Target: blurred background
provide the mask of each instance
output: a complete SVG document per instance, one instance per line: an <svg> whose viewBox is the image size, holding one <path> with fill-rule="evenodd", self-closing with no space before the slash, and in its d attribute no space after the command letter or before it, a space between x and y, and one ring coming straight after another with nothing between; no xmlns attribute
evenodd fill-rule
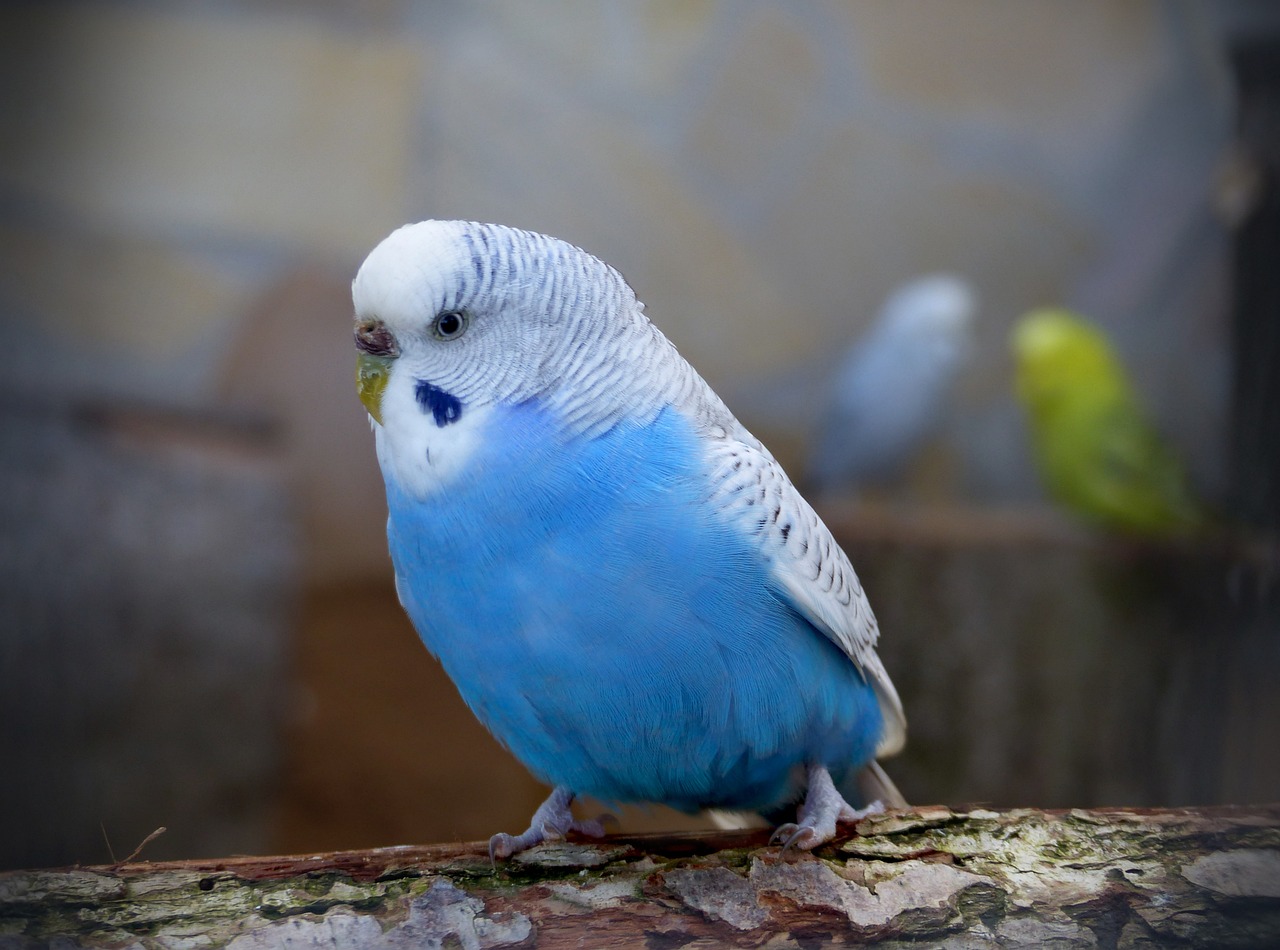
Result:
<svg viewBox="0 0 1280 950"><path fill-rule="evenodd" d="M889 295L920 276L948 272L963 281L970 321L906 447L873 479L823 477L819 507L851 555L882 624L883 654L912 722L907 753L888 766L911 801L1051 806L1183 804L1280 800L1280 568L1276 559L1280 241L1280 7L1265 0L792 4L730 0L479 3L98 0L0 6L0 339L10 356L0 389L0 868L120 860L160 825L144 857L187 857L470 839L521 829L545 792L478 727L397 608L384 540L385 509L368 424L353 387L349 283L364 254L394 226L431 216L491 220L562 236L620 268L663 330L800 482L814 484L815 452L841 417L828 412L847 348L869 338ZM1044 303L1072 306L1105 330L1200 500L1237 528L1209 545L1119 535L1084 524L1047 499L1015 392L1008 336L1020 314ZM626 814L626 828L689 827L691 819L656 809Z"/></svg>

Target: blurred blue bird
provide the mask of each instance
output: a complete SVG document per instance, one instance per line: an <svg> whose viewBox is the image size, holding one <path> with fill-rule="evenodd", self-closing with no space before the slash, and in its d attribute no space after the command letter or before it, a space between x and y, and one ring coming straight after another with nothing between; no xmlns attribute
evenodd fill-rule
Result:
<svg viewBox="0 0 1280 950"><path fill-rule="evenodd" d="M354 279L358 392L371 417L389 505L388 535L399 598L427 647L437 656L477 718L553 791L522 835L495 834L490 853L502 858L573 830L598 836L599 822L575 820L568 807L576 795L663 803L679 808L769 811L800 802L795 822L780 827L777 839L806 850L832 838L838 821L858 819L869 796L897 806L902 799L874 760L902 747L906 724L898 696L875 652L878 626L848 559L776 462L651 323L621 275L588 253L554 238L495 225L429 220L399 229L372 251Z"/></svg>
<svg viewBox="0 0 1280 950"><path fill-rule="evenodd" d="M972 349L972 328L977 299L968 284L956 276L941 274L919 278L897 289L886 301L871 330L848 350L835 374L806 468L806 477L817 491L848 490L888 481L898 475L929 436L935 433L956 379Z"/></svg>

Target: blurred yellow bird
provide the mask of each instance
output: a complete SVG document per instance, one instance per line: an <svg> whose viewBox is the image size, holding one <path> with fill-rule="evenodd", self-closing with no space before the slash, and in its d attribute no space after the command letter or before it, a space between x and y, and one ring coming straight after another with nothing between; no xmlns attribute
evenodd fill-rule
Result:
<svg viewBox="0 0 1280 950"><path fill-rule="evenodd" d="M1121 365L1104 334L1067 310L1041 308L1024 316L1014 328L1011 340L1017 365L1016 392L1028 415L1038 467L1052 496L1075 513L1100 526L1136 534L1170 534L1191 530L1205 520L1190 492L1182 465L1150 424Z"/></svg>

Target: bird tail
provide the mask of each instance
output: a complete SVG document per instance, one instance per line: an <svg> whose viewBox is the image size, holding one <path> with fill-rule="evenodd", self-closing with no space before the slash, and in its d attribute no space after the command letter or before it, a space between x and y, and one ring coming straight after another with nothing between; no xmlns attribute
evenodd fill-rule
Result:
<svg viewBox="0 0 1280 950"><path fill-rule="evenodd" d="M861 804L865 805L878 801L886 808L907 808L908 804L901 792L879 763L873 759L861 769L855 779Z"/></svg>
<svg viewBox="0 0 1280 950"><path fill-rule="evenodd" d="M746 811L734 811L722 809L706 809L704 813L718 830L743 830L768 828L772 825L764 817L757 813Z"/></svg>

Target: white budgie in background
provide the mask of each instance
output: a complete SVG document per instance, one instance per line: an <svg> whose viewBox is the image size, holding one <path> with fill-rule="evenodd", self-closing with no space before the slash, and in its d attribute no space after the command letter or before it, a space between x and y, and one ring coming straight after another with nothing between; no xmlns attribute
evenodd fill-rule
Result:
<svg viewBox="0 0 1280 950"><path fill-rule="evenodd" d="M812 444L805 475L816 490L831 491L881 483L897 476L938 426L956 380L971 351L976 296L967 281L949 274L934 274L911 281L890 294L871 330L850 349L833 376L822 417Z"/></svg>

